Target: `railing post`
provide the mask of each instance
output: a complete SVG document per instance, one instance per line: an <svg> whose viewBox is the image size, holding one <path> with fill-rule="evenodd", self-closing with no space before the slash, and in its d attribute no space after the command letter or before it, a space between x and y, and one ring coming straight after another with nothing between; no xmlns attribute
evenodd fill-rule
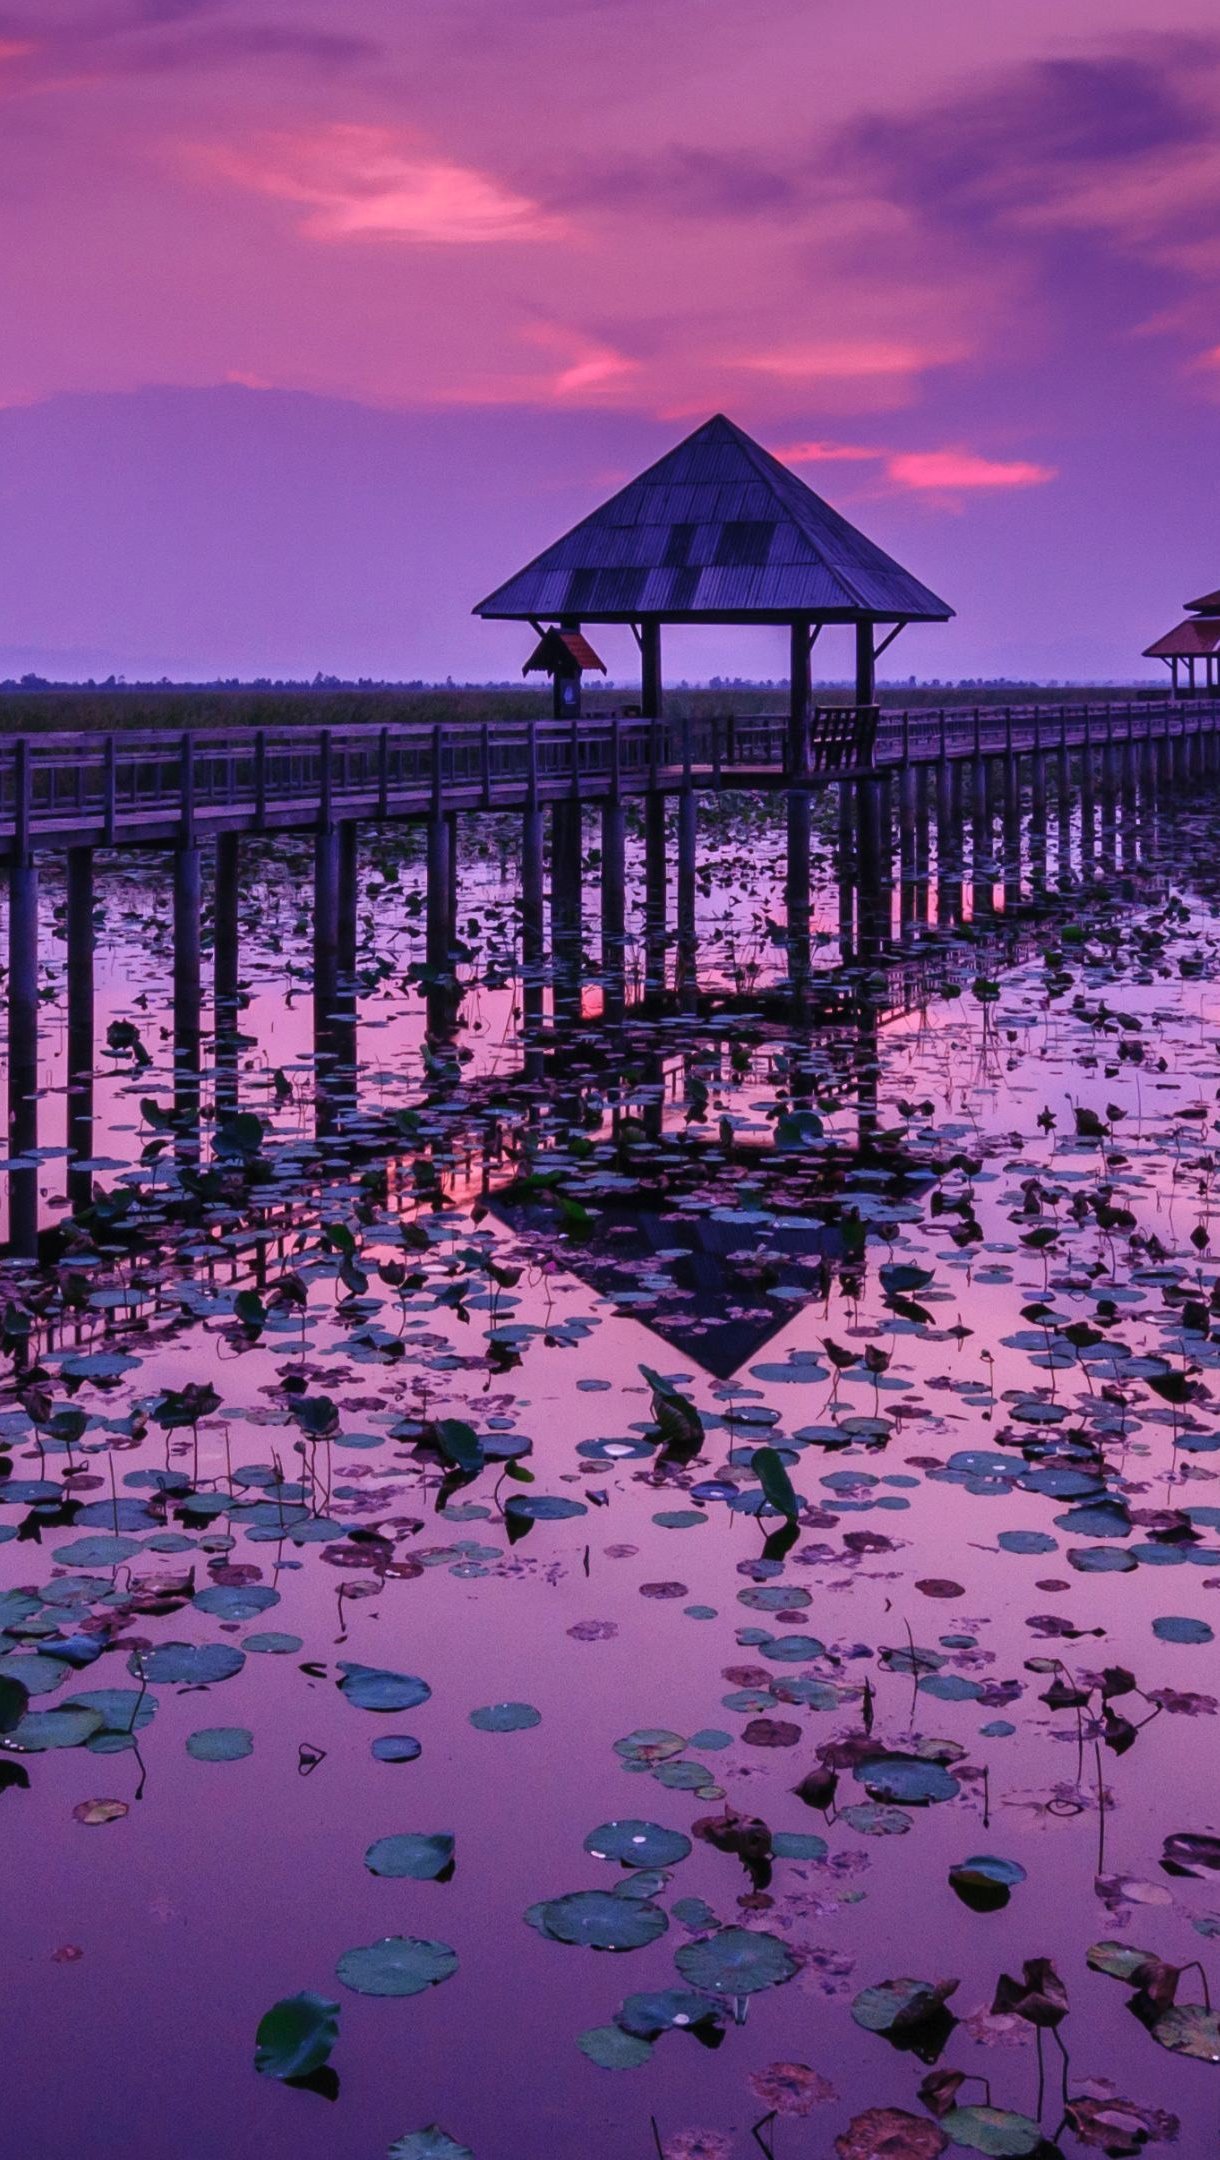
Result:
<svg viewBox="0 0 1220 2160"><path fill-rule="evenodd" d="M570 781L570 792L575 799L579 800L581 792L580 781L580 732L579 719L574 715L570 724L569 751L571 768Z"/></svg>
<svg viewBox="0 0 1220 2160"><path fill-rule="evenodd" d="M379 731L378 758L378 814L381 819L388 817L389 797L389 728L383 725Z"/></svg>
<svg viewBox="0 0 1220 2160"><path fill-rule="evenodd" d="M116 767L116 748L113 734L106 734L103 746L103 836L106 845L111 846L115 843L117 782Z"/></svg>
<svg viewBox="0 0 1220 2160"><path fill-rule="evenodd" d="M184 847L193 848L195 844L195 767L193 734L189 730L182 733L180 749L180 790L181 812L180 844Z"/></svg>
<svg viewBox="0 0 1220 2160"><path fill-rule="evenodd" d="M485 720L481 726L480 748L482 803L484 810L490 810L492 805L490 732L489 725Z"/></svg>
<svg viewBox="0 0 1220 2160"><path fill-rule="evenodd" d="M713 785L718 791L722 784L722 764L721 719L719 715L713 715L711 724L712 730L712 755Z"/></svg>
<svg viewBox="0 0 1220 2160"><path fill-rule="evenodd" d="M433 724L432 739L431 810L434 818L442 815L444 804L444 796L442 770L443 746L443 726L438 722Z"/></svg>
<svg viewBox="0 0 1220 2160"><path fill-rule="evenodd" d="M20 737L13 743L14 777L14 860L24 867L30 861L31 822L31 783L28 739Z"/></svg>
<svg viewBox="0 0 1220 2160"><path fill-rule="evenodd" d="M267 785L266 772L267 750L265 729L260 728L256 731L254 749L255 777L255 827L260 833L266 829L267 817Z"/></svg>

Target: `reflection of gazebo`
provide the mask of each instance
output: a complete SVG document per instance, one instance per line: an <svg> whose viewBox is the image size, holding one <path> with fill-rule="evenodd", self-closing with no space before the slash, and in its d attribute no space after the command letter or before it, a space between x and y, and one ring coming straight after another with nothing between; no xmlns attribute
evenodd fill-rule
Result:
<svg viewBox="0 0 1220 2160"><path fill-rule="evenodd" d="M810 705L810 648L825 625L854 625L856 702L871 707L875 698L875 661L908 622L949 620L952 610L728 419L716 415L480 603L474 612L485 618L554 624L570 634L590 622L631 624L641 648L644 716L661 715L661 624L789 625L794 728L802 728Z"/></svg>
<svg viewBox="0 0 1220 2160"><path fill-rule="evenodd" d="M1162 658L1171 669L1174 697L1194 694L1197 688L1196 663L1203 661L1203 691L1208 694L1220 687L1220 592L1213 592L1186 603L1189 613L1179 625L1145 650L1144 657ZM1184 662L1187 670L1186 686L1180 682L1180 669Z"/></svg>

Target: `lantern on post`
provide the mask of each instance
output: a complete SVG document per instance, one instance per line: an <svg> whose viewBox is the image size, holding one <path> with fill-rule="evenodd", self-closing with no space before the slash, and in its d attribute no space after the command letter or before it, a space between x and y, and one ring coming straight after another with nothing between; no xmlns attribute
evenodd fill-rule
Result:
<svg viewBox="0 0 1220 2160"><path fill-rule="evenodd" d="M553 713L556 718L574 718L580 715L582 675L585 670L597 670L605 674L605 665L578 628L554 628L539 629L539 643L523 667L524 677L537 671L551 675L553 688Z"/></svg>

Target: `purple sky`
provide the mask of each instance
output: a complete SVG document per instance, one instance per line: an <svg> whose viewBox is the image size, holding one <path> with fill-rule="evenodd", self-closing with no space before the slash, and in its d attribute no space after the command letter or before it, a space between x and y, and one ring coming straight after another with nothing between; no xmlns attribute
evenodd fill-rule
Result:
<svg viewBox="0 0 1220 2160"><path fill-rule="evenodd" d="M730 412L959 609L950 628L908 632L891 656L902 675L1128 676L1188 595L1220 583L1215 493L1220 433L1220 35L1213 0L932 1L752 0L153 0L0 0L0 672L509 674L524 655L517 631L470 622L472 601L713 409ZM777 634L674 635L673 673L783 672ZM630 646L609 633L605 656L626 670Z"/></svg>

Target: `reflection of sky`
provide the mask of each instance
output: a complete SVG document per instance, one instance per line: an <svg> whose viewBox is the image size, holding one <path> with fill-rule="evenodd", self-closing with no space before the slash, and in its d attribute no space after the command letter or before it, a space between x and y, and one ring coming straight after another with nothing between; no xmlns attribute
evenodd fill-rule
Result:
<svg viewBox="0 0 1220 2160"><path fill-rule="evenodd" d="M1094 1894L1096 1816L1053 1819L1025 1804L1076 1777L1074 1716L1046 1711L1025 1661L1061 1649L1072 1668L1127 1663L1145 1686L1214 1689L1215 1652L1156 1643L1150 1622L1164 1612L1211 1615L1210 1568L1081 1576L1066 1563L1059 1504L1028 1493L1000 1500L937 1481L878 1488L910 1507L875 1509L803 1533L786 1575L813 1595L803 1623L876 1686L878 1731L948 1736L990 1767L990 1825L977 1796L921 1813L905 1839L867 1840L840 1823L825 1832L853 1872L779 1865L772 1911L755 1916L816 1956L797 1982L759 2001L714 2056L673 2035L646 2070L611 2080L572 2044L632 1990L670 1985L678 1930L630 1957L599 1957L544 1941L520 1920L534 1899L615 1879L581 1850L595 1823L632 1813L684 1828L707 1804L622 1772L611 1743L636 1727L740 1729L725 1671L762 1660L735 1632L767 1618L736 1603L759 1545L756 1526L711 1506L706 1527L671 1532L652 1519L683 1500L637 1465L576 1467L579 1441L623 1433L649 1415L639 1364L680 1370L642 1321L611 1317L564 1267L516 1285L515 1321L593 1323L487 1383L477 1363L485 1320L426 1310L408 1323L453 1357L428 1373L432 1409L482 1420L507 1409L532 1442L540 1492L605 1491L608 1507L534 1531L505 1557L496 1514L439 1523L412 1459L391 1449L332 1449L331 1479L372 1500L363 1521L424 1519L406 1553L472 1539L497 1548L491 1574L456 1577L445 1564L349 1605L341 1641L337 1591L366 1579L303 1553L238 1543L230 1559L261 1566L282 1602L255 1624L302 1635L301 1659L257 1657L218 1692L159 1696L142 1802L128 1758L73 1752L33 1759L31 1795L5 1794L7 1945L21 1983L10 2000L7 2119L14 2150L53 2160L66 2150L164 2160L168 2109L182 2151L294 2150L306 2160L359 2160L433 2118L494 2160L533 2160L544 2136L558 2152L645 2153L649 2121L736 2129L736 2160L757 2114L744 2078L775 2060L810 2062L842 2095L816 2119L821 2151L865 2105L913 2105L919 2068L849 2022L850 1993L892 1974L959 1975L961 2011L989 2002L998 1971L1051 1954L1070 1988L1072 2071L1183 2115L1182 2153L1206 2152L1214 2118L1210 2072L1160 2052L1129 2018L1119 1986L1084 1969L1085 1945L1116 1933L1184 1964L1202 1945L1188 1923L1217 1902L1208 1883L1169 1883L1156 1864L1166 1832L1216 1828L1211 1726L1162 1716L1120 1762L1106 1753L1108 1869L1137 1878L1132 1914L1117 1919ZM1173 1113L1216 1087L1214 991L1204 982L1092 969L1086 995L1143 1016L1167 1071L1085 1064L1095 1045L1063 999L1047 1007L1039 962L1009 975L986 1040L970 996L882 1032L880 1104L931 1099L944 1144L987 1155L974 1187L984 1244L959 1252L948 1215L906 1224L896 1253L936 1269L936 1323L973 1332L925 1342L899 1332L884 1384L742 1378L789 1432L846 1410L903 1414L884 1454L801 1454L795 1483L825 1507L836 1471L921 1480L919 1459L994 1446L1018 1394L1048 1377L1008 1338L1043 1274L1012 1218L1023 1177L1095 1183L1097 1152L1070 1141L1072 1100L1124 1107L1125 1187L1142 1226L1181 1246L1197 1218L1193 1180L1172 1199ZM248 2068L258 2016L301 1986L329 1992L340 1952L394 1931L439 1937L459 1950L459 1977L409 2004L343 1997L338 2107L257 2080ZM203 1477L293 1448L275 1386L298 1357L295 1329L239 1351L214 1327L178 1326L167 1311L130 1380L85 1405L118 1416L133 1394L212 1379L224 1402L200 1438ZM356 1358L321 1282L304 1351L310 1382L340 1402L345 1434L380 1434L410 1407L424 1357L385 1367ZM850 1715L785 1710L803 1727L801 1747L773 1755L740 1744L709 1758L734 1805L789 1831L824 1830L789 1789ZM853 1651L903 1643L908 1622L918 1645L971 1633L961 1670L1026 1689L1007 1711L934 1701ZM455 1831L458 1871L448 1886L374 1880L361 1865L369 1842L399 1830ZM882 1317L873 1265L860 1302L797 1309L764 1353L767 1367L831 1338L863 1348ZM1213 1457L1195 1457L1189 1487L1167 1488L1168 1426L1146 1418L1121 1458L1136 1505L1215 1501ZM424 1675L434 1699L384 1721L353 1710L330 1684L341 1656ZM1003 1914L970 1916L944 1884L950 1864L987 1850L1020 1860L1029 1875ZM992 2077L997 2102L1030 2108L1036 2083L1031 2049L981 2051L958 2034L948 2060ZM743 1878L731 1860L698 1844L671 1886L731 1918ZM107 948L110 1009L128 1014L161 965L132 928ZM193 1762L185 1736L214 1723L251 1726L254 1757L227 1767ZM0 1587L45 1580L60 1533L0 1548ZM502 1698L535 1703L541 1726L496 1739L471 1731L469 1709ZM293 1061L308 1049L265 986L256 1016L267 1054ZM367 1743L385 1730L415 1732L424 1755L401 1769L374 1763ZM1042 1557L999 1555L997 1529L1051 1529L1062 1549ZM1026 1628L1030 1615L1058 1612L1105 1635L1056 1646ZM1131 1345L1165 1346L1152 1285L1120 1331ZM152 1639L213 1639L215 1624L185 1614L131 1625ZM124 1822L84 1830L70 1809L101 1795L133 1800ZM414 1081L408 1027L378 1034L374 1056ZM157 1431L115 1458L118 1475L168 1459ZM1080 1369L1055 1375L1058 1397L1087 1414L1094 1403ZM844 1533L879 1531L896 1547L845 1563ZM589 1619L615 1622L615 1638L574 1642L566 1630ZM48 2075L45 2036L68 2029L71 2059ZM122 1684L122 1653L95 1665L82 1685ZM962 1584L960 1599L930 1601L914 1585L938 1577ZM1090 1234L1069 1243L1074 1276L1104 1250ZM741 1092L760 1118L775 1087L753 1074ZM723 1468L732 1435L713 1426L705 1463ZM978 1729L1000 1715L1019 1727L1014 1738L983 1741ZM134 1115L132 1097L110 1093L110 1133ZM703 1411L724 1413L725 1397L691 1374ZM299 1744L327 1750L311 1777L297 1775ZM676 1580L682 1598L642 1598L640 1585ZM281 919L274 888L263 895L265 938ZM825 1994L818 1971L835 1962L841 1992ZM1033 1123L1045 1103L1059 1119L1053 1136ZM490 1507L487 1477L466 1498Z"/></svg>
<svg viewBox="0 0 1220 2160"><path fill-rule="evenodd" d="M889 0L858 13L770 0L746 14L722 0L553 7L553 0L421 0L407 16L379 0L280 0L65 0L53 11L12 0L0 16L0 227L8 282L0 425L6 484L0 665L78 672L512 675L525 653L515 632L470 624L470 604L698 418L728 409L959 607L958 624L902 643L891 663L900 674L1124 675L1185 595L1216 582L1205 556L1216 405L1217 46L1211 0L1166 0L1152 28L1141 0L1032 0L1007 11L942 0L931 20ZM781 638L675 636L675 673L783 672ZM632 653L625 633L608 656L626 673Z"/></svg>

